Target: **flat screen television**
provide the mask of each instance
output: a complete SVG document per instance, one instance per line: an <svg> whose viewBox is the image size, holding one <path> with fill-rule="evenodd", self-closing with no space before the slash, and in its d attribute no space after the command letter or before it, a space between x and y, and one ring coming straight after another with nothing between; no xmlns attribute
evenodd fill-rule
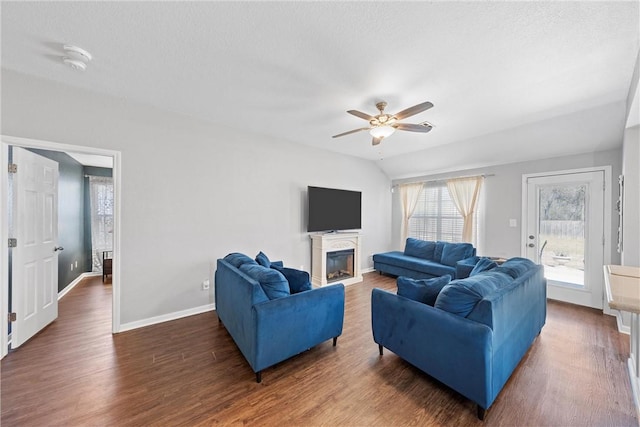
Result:
<svg viewBox="0 0 640 427"><path fill-rule="evenodd" d="M355 191L345 190L308 186L308 217L307 232L331 231L361 229L361 192Z"/></svg>

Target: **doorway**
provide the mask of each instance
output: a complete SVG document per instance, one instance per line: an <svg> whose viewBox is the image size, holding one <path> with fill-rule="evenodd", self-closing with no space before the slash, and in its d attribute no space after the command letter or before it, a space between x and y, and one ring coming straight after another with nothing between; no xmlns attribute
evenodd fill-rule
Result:
<svg viewBox="0 0 640 427"><path fill-rule="evenodd" d="M547 294L548 298L603 310L603 266L605 262L605 248L607 241L605 229L606 170L596 170L566 171L523 176L523 233L523 256L543 265L547 282Z"/></svg>
<svg viewBox="0 0 640 427"><path fill-rule="evenodd" d="M113 232L113 256L112 285L112 332L117 333L120 329L120 269L118 260L120 259L120 191L121 187L120 168L120 152L111 150L56 143L45 141L5 136L1 136L1 150L0 155L2 164L8 164L9 158L9 146L64 152L70 152L88 155L106 156L112 158L114 215ZM9 290L8 279L10 273L9 254L7 245L2 245L0 253L0 272L1 280L0 305L3 319L7 319L8 313L8 294ZM9 222L7 204L8 196L8 173L2 173L0 181L0 203L5 205L0 211L0 234L5 243L10 238L8 226ZM8 351L8 327L6 322L2 322L2 327L0 331L0 357L4 357Z"/></svg>

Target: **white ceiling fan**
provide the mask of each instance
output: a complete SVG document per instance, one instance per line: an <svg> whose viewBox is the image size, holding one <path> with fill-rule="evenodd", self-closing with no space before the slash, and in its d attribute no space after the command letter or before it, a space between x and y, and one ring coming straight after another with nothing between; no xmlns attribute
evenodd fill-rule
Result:
<svg viewBox="0 0 640 427"><path fill-rule="evenodd" d="M401 120L427 110L433 107L432 102L424 102L411 107L395 114L388 114L383 111L388 104L383 101L375 104L380 113L374 116L355 110L347 110L348 113L368 121L370 126L349 131L332 136L335 138L366 130L373 136L372 145L379 145L383 139L391 135L397 130L426 133L430 131L434 126L427 122L416 124L400 123Z"/></svg>

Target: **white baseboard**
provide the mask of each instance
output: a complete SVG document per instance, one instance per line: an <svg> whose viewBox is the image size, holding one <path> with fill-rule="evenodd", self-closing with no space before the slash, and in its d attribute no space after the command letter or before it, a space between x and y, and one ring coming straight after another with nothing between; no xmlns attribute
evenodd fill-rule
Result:
<svg viewBox="0 0 640 427"><path fill-rule="evenodd" d="M85 272L80 275L62 290L58 293L58 301L67 294L77 285L85 278L90 277L96 276L100 276L102 274L98 272Z"/></svg>
<svg viewBox="0 0 640 427"><path fill-rule="evenodd" d="M616 311L615 314L611 313L616 317L617 328L619 332L625 334L630 335L630 326L624 325L622 319L622 314L620 311Z"/></svg>
<svg viewBox="0 0 640 427"><path fill-rule="evenodd" d="M633 361L630 357L627 363L629 374L633 395L635 405L638 416L640 417L640 386L639 379L636 375L635 370L633 366Z"/></svg>
<svg viewBox="0 0 640 427"><path fill-rule="evenodd" d="M361 272L362 274L372 272L373 272L376 270L372 267L368 267L370 268L362 269Z"/></svg>
<svg viewBox="0 0 640 427"><path fill-rule="evenodd" d="M174 320L215 310L215 305L213 303L197 307L176 312L166 314L149 318L127 323L121 325L119 332L123 332L148 326Z"/></svg>

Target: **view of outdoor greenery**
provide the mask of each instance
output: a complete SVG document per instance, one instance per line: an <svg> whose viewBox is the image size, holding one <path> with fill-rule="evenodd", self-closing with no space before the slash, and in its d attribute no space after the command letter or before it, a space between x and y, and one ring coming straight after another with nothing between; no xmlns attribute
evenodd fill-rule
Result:
<svg viewBox="0 0 640 427"><path fill-rule="evenodd" d="M539 229L539 242L541 242L541 263L550 267L563 266L584 271L585 232L585 205L586 185L577 185L568 184L564 185L554 185L540 188L539 197L539 216L540 220Z"/></svg>

